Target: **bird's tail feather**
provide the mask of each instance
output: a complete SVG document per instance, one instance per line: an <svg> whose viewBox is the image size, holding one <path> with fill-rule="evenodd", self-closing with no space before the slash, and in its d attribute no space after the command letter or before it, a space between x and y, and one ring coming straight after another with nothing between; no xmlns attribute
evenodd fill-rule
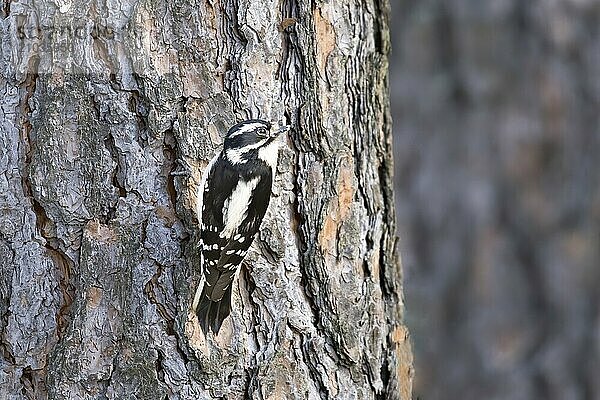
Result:
<svg viewBox="0 0 600 400"><path fill-rule="evenodd" d="M208 287L204 287L201 299L196 309L196 313L198 317L200 325L205 336L210 328L216 336L217 335L226 317L229 316L231 308L231 298L232 286L230 285L225 291L221 299L217 301L213 301L209 299L205 292Z"/></svg>

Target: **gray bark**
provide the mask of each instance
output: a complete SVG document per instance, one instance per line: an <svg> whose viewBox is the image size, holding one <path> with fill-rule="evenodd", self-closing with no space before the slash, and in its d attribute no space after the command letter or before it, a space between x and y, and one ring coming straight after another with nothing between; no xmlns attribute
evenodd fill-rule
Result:
<svg viewBox="0 0 600 400"><path fill-rule="evenodd" d="M402 293L399 261L395 252L391 141L387 72L389 45L386 2L356 0L309 4L293 0L254 2L248 0L202 1L124 0L119 2L62 0L6 1L3 8L2 35L0 203L0 399L127 398L148 399L247 398L410 399L412 368L406 328L402 325ZM295 128L281 152L270 208L234 289L232 314L217 337L204 338L188 307L199 277L194 191L203 168L219 147L227 127L249 117L291 121ZM171 175L186 168L189 175Z"/></svg>

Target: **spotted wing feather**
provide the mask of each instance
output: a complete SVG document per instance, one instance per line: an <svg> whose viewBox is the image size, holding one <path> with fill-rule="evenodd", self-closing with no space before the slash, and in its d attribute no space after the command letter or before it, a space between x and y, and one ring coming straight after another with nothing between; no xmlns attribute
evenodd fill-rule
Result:
<svg viewBox="0 0 600 400"><path fill-rule="evenodd" d="M232 283L241 263L259 228L265 213L269 201L272 179L271 171L267 168L263 170L245 206L235 208L241 210L240 222L235 224L236 229L224 233L227 223L227 218L233 217L227 211L231 204L231 195L242 178L224 163L215 163L211 168L206 177L202 197L202 210L198 210L202 216L200 234L202 246L202 255L204 282L199 298L195 302L196 310L201 326L205 333L211 328L215 334L219 331L223 321L230 313Z"/></svg>

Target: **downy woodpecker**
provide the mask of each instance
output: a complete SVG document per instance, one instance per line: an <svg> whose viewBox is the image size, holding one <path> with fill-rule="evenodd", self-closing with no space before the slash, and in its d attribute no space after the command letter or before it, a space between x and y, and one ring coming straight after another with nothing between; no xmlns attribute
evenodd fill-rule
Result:
<svg viewBox="0 0 600 400"><path fill-rule="evenodd" d="M204 171L202 180L197 192L197 214L200 227L200 238L202 279L196 291L192 307L198 317L205 336L210 328L216 336L224 320L230 314L232 286L235 275L240 270L240 265L260 226L269 203L278 154L278 136L289 130L289 126L274 127L268 122L256 119L242 122L232 127L226 135L222 151L213 158Z"/></svg>

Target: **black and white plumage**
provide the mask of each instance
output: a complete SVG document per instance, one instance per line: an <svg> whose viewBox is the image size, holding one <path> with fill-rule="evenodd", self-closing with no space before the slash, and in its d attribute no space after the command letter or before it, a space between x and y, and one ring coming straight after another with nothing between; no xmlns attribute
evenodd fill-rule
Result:
<svg viewBox="0 0 600 400"><path fill-rule="evenodd" d="M205 334L211 329L217 335L225 318L230 314L232 285L234 278L247 251L259 229L269 203L273 178L277 161L279 135L288 130L288 126L275 128L268 122L261 120L248 120L233 126L228 132L224 142L223 150L213 158L205 170L197 194L197 212L200 228L201 259L203 275L194 297L193 307Z"/></svg>

